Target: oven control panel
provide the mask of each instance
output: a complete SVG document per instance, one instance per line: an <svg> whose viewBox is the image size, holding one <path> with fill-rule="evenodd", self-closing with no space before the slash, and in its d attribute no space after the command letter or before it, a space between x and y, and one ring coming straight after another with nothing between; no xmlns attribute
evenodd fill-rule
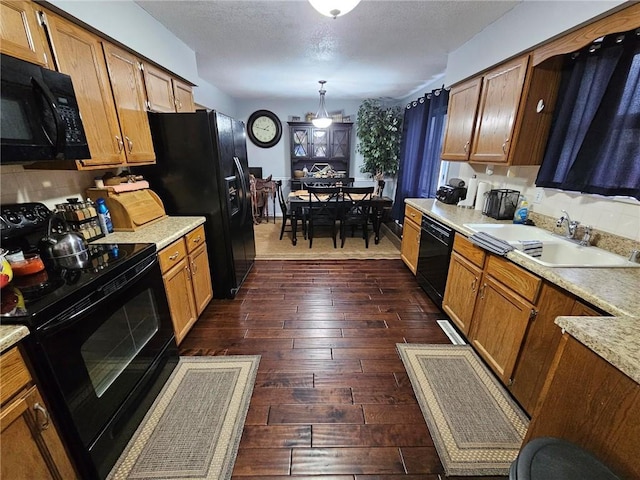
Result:
<svg viewBox="0 0 640 480"><path fill-rule="evenodd" d="M52 213L44 204L36 202L31 203L13 204L2 205L0 213L0 223L1 239L4 240L23 236L32 232L46 227L46 223Z"/></svg>

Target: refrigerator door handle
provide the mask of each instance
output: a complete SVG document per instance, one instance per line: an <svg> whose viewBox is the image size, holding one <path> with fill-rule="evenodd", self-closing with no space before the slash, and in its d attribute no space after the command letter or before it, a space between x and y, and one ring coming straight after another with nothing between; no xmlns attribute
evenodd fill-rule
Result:
<svg viewBox="0 0 640 480"><path fill-rule="evenodd" d="M247 210L247 199L250 195L247 189L244 172L243 168L238 157L234 155L233 159L235 163L239 178L242 190L243 196L241 203L241 223L244 224L246 223Z"/></svg>

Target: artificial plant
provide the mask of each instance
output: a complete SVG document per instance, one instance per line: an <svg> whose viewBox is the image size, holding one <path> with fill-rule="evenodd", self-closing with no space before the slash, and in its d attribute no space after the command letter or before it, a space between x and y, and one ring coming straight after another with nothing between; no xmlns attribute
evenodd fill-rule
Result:
<svg viewBox="0 0 640 480"><path fill-rule="evenodd" d="M363 155L364 162L359 171L369 174L378 181L383 180L384 176L395 176L398 170L403 114L403 109L399 106L385 106L380 99L365 99L358 109L356 130L358 139L357 151Z"/></svg>

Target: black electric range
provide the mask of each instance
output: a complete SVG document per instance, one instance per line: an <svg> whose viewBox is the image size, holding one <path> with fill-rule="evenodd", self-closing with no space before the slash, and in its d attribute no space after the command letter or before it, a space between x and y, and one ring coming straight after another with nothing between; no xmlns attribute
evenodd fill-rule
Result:
<svg viewBox="0 0 640 480"><path fill-rule="evenodd" d="M45 270L24 276L14 275L12 282L0 291L0 324L24 324L32 328L40 326L45 322L84 298L96 301L117 284L109 286L110 281L140 262L144 264L156 255L156 245L147 243L119 244L102 244L88 245L88 259L77 269L64 268L46 260L46 256L39 249L41 239L45 236L49 218L53 213L43 203L33 202L29 203L3 205L0 214L0 228L3 248L8 251L20 250L26 253L39 253L46 266Z"/></svg>
<svg viewBox="0 0 640 480"><path fill-rule="evenodd" d="M33 329L40 327L57 316L71 307L80 308L84 303L78 304L79 300L84 300L86 304L95 303L118 287L123 280L127 278L126 271L132 270L131 274L135 274L136 265L144 265L156 258L156 245L147 243L121 244L113 244L88 245L89 257L85 267L78 269L69 269L47 264L46 269L30 275L14 277L10 284L1 290L0 315L0 324L23 324Z"/></svg>
<svg viewBox="0 0 640 480"><path fill-rule="evenodd" d="M39 248L52 212L41 203L2 205L0 220L3 249L41 254L46 269L29 275L15 276L9 284L0 290L0 324L19 324L28 326L30 333L22 342L42 394L80 477L88 479L105 478L177 363L179 358L155 243L136 243L88 244L88 258L77 269L62 268L54 262L48 262Z"/></svg>

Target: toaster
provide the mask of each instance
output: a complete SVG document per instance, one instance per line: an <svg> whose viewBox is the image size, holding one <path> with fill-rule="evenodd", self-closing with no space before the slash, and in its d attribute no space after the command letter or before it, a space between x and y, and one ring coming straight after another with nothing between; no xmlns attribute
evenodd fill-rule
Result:
<svg viewBox="0 0 640 480"><path fill-rule="evenodd" d="M460 200L464 200L466 198L467 188L465 187L456 187L449 185L445 185L440 187L439 187L436 193L436 199L446 204L457 204Z"/></svg>

